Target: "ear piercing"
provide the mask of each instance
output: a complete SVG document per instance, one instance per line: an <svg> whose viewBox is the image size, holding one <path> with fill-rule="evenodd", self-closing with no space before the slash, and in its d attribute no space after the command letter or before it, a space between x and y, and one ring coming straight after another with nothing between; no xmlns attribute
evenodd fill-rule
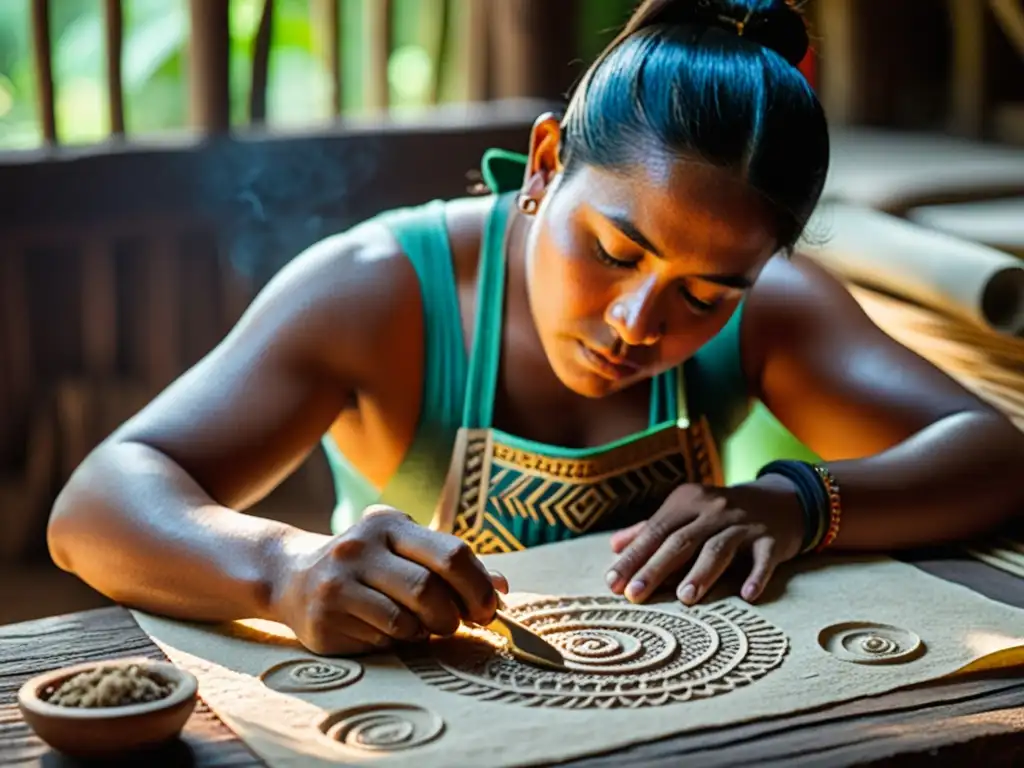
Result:
<svg viewBox="0 0 1024 768"><path fill-rule="evenodd" d="M516 204L519 211L528 216L532 216L536 214L539 208L539 199L521 192L516 197Z"/></svg>

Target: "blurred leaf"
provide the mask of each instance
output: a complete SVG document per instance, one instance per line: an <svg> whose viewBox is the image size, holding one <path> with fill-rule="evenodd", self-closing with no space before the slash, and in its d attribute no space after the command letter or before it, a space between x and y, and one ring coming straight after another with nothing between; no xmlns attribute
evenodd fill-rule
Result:
<svg viewBox="0 0 1024 768"><path fill-rule="evenodd" d="M131 93L137 92L178 54L183 50L187 43L187 14L181 4L168 4L167 0L162 0L158 6L154 6L154 0L149 0L146 4L156 8L142 15L136 24L132 25L124 45L123 76L125 91Z"/></svg>

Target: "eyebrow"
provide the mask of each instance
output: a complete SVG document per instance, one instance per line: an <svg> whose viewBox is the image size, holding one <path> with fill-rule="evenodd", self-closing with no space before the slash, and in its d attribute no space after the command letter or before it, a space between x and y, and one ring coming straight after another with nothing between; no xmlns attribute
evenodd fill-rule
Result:
<svg viewBox="0 0 1024 768"><path fill-rule="evenodd" d="M665 257L636 226L633 222L626 217L619 214L601 211L601 214L609 221L625 236L642 249L660 258ZM754 281L742 274L702 274L692 276L696 279L734 289L743 290L751 288Z"/></svg>

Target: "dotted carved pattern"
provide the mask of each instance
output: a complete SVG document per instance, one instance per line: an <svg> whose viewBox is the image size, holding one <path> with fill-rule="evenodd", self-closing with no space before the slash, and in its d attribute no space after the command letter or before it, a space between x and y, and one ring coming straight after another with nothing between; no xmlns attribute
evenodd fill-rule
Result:
<svg viewBox="0 0 1024 768"><path fill-rule="evenodd" d="M509 610L517 619L559 648L566 660L566 671L544 669L522 663L505 650L497 636L482 639L463 636L433 642L430 653L406 656L405 663L425 682L447 691L486 700L533 706L575 709L652 707L723 695L757 680L781 665L790 647L785 633L754 614L730 602L676 612L632 605L615 597L549 598Z"/></svg>

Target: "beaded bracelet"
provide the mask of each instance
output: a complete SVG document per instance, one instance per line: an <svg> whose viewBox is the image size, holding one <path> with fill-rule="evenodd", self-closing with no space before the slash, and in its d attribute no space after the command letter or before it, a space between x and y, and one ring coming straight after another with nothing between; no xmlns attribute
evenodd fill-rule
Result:
<svg viewBox="0 0 1024 768"><path fill-rule="evenodd" d="M831 500L829 490L823 477L817 468L805 462L792 460L778 460L765 465L757 474L758 479L767 474L776 474L785 477L794 483L803 513L804 533L800 554L819 550L830 532L831 514Z"/></svg>
<svg viewBox="0 0 1024 768"><path fill-rule="evenodd" d="M815 465L814 469L820 478L828 497L828 526L824 536L816 548L816 552L821 552L832 544L838 535L840 527L842 510L840 492L838 483L828 469L820 465Z"/></svg>

